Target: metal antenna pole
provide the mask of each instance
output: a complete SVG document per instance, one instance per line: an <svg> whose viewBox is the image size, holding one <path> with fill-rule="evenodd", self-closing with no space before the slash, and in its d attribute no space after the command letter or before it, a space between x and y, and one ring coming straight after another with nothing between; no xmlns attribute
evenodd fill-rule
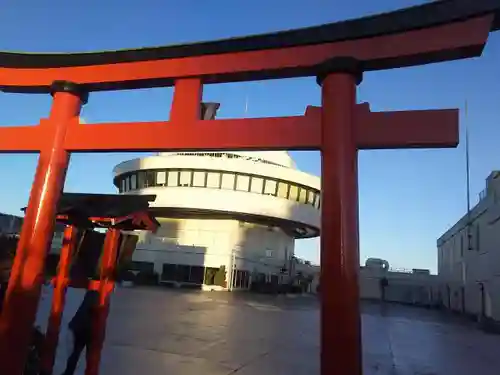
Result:
<svg viewBox="0 0 500 375"><path fill-rule="evenodd" d="M465 132L465 145L466 177L467 215L467 230L468 250L472 250L471 236L471 232L470 228L471 224L471 215L470 192L470 171L469 148L469 139L468 116L468 104L466 99L464 110Z"/></svg>

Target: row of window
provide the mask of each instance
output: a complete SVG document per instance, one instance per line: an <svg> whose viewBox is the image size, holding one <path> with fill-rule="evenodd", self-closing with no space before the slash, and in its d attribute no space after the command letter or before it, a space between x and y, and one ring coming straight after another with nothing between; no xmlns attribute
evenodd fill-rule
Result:
<svg viewBox="0 0 500 375"><path fill-rule="evenodd" d="M143 188L163 186L168 187L194 187L233 190L273 196L311 205L319 209L320 207L320 195L318 190L298 185L290 182L264 177L241 173L225 172L208 170L188 169L166 169L162 170L145 170L137 171L119 176L115 181L121 193Z"/></svg>
<svg viewBox="0 0 500 375"><path fill-rule="evenodd" d="M229 271L225 270L221 277L217 278L217 274L222 271L218 268L164 263L162 267L161 281L166 282L180 282L197 284L214 285L221 282L223 287L227 286L227 279L231 278L228 274ZM250 280L250 271L235 269L233 275L233 288L248 288ZM141 262L135 261L130 263L130 270L149 273L154 273L154 263L150 262Z"/></svg>

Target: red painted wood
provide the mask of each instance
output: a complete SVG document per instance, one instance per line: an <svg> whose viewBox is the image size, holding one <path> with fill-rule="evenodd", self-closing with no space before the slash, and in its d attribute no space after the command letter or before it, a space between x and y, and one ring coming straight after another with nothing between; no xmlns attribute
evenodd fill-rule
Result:
<svg viewBox="0 0 500 375"><path fill-rule="evenodd" d="M273 78L283 78L315 75L317 65L337 56L351 56L363 61L406 57L409 65L414 65L411 61L412 57L426 53L430 54L446 50L455 51L462 48L469 52L456 57L476 56L480 54L490 32L493 15L486 15L481 17L435 27L375 37L331 43L276 49L209 55L150 61L43 69L0 68L0 86L43 86L48 87L56 80L67 80L83 84L140 81L171 78L171 82L163 81L162 86L172 84L175 79L190 77L202 77L204 82L219 83L257 79L255 72L273 71ZM144 82L143 87L149 85Z"/></svg>
<svg viewBox="0 0 500 375"><path fill-rule="evenodd" d="M357 126L357 141L358 149L387 149L410 148L438 148L457 147L459 140L459 111L456 109L446 109L442 110L429 110L407 111L358 113Z"/></svg>
<svg viewBox="0 0 500 375"><path fill-rule="evenodd" d="M232 149L250 150L261 149L313 150L320 148L321 130L321 107L308 107L305 116L263 118L211 120L207 121L178 119L178 121L92 124L73 127L68 131L65 144L66 149L77 152L139 151ZM435 148L456 147L458 143L458 109L453 109L382 112L369 112L368 108L363 108L358 105L357 134L358 149L414 148ZM39 147L40 128L35 126L23 127L21 136L30 139L20 146L20 150L36 152ZM0 152L13 150L20 134L7 128L0 128ZM116 128L120 126L120 133L116 134Z"/></svg>
<svg viewBox="0 0 500 375"><path fill-rule="evenodd" d="M61 249L57 276L54 281L54 286L51 309L46 335L45 345L42 352L41 364L44 374L52 374L59 338L60 329L65 302L66 292L69 282L70 267L72 258L76 245L78 229L73 226L67 226L64 233L63 245Z"/></svg>
<svg viewBox="0 0 500 375"><path fill-rule="evenodd" d="M48 137L43 127L39 125L34 125L32 126L18 126L12 127L6 126L0 127L0 153L38 153L42 147L42 142Z"/></svg>
<svg viewBox="0 0 500 375"><path fill-rule="evenodd" d="M114 283L111 279L115 272L118 248L120 241L120 231L115 229L109 229L106 235L103 254L101 261L101 271L99 284L99 304L94 312L95 316L92 329L93 333L91 343L87 349L86 358L86 366L85 375L98 375L102 349L105 341L106 321L109 313L110 303L110 297L113 290Z"/></svg>
<svg viewBox="0 0 500 375"><path fill-rule="evenodd" d="M174 126L178 126L182 123L190 123L199 120L201 116L201 104L203 87L200 78L188 78L186 79L180 79L176 81L174 94L170 116L170 120Z"/></svg>
<svg viewBox="0 0 500 375"><path fill-rule="evenodd" d="M67 129L77 123L81 106L81 102L79 97L67 92L59 92L54 95L53 105L49 119L41 124L41 128L45 133L45 142L40 138L42 148L19 241L0 321L0 374L5 375L21 375L26 357L28 345L31 337L41 290L46 255L49 249L54 229L57 202L63 190L66 173L69 162L69 153L63 148Z"/></svg>
<svg viewBox="0 0 500 375"><path fill-rule="evenodd" d="M371 112L368 103L356 104L356 130L357 146L359 150L368 149L427 148L440 148L457 147L459 140L459 109L422 110L406 111ZM310 118L311 123L321 123L321 107L315 107L309 106L306 113Z"/></svg>
<svg viewBox="0 0 500 375"><path fill-rule="evenodd" d="M322 154L321 203L321 280L321 374L338 374L361 375L362 370L360 314L358 282L359 260L358 237L358 197L357 174L356 115L356 88L355 77L346 73L332 73L325 78L322 84L322 141L321 150Z"/></svg>
<svg viewBox="0 0 500 375"><path fill-rule="evenodd" d="M81 126L72 130L66 138L66 146L68 150L79 152L103 152L115 150L134 151L214 150L232 149L251 150L274 149L318 149L320 140L320 122L311 122L307 116L296 116L296 117L242 119L204 120L199 120L192 122L182 121L178 123L162 122L136 123L115 123Z"/></svg>
<svg viewBox="0 0 500 375"><path fill-rule="evenodd" d="M131 226L126 228L120 227L120 230L130 230L130 231L139 229L154 232L158 229L159 225L156 221L152 220L150 215L146 212L137 212L135 213L121 217L88 217L87 220L93 223L107 228L111 228L115 227L121 223L128 220L132 220ZM72 219L67 215L56 215L57 220L61 222L69 221ZM139 227L135 224L141 224L141 223L145 225Z"/></svg>

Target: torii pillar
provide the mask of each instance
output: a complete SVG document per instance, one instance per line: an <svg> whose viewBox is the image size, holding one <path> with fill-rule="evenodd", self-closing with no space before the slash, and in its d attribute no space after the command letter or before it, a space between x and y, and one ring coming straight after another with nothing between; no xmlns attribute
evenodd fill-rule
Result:
<svg viewBox="0 0 500 375"><path fill-rule="evenodd" d="M321 361L322 373L360 375L362 371L360 318L358 278L359 263L358 228L357 146L356 133L356 85L361 82L362 73L360 65L356 59L339 57L325 63L318 79L322 92L321 121L321 196L321 301L322 305L321 312Z"/></svg>
<svg viewBox="0 0 500 375"><path fill-rule="evenodd" d="M39 126L45 132L45 137L39 140L41 144L38 163L20 236L8 286L6 300L0 321L0 357L5 363L0 363L6 374L20 374L24 363L25 354L14 352L11 356L7 353L11 348L26 347L32 334L33 325L29 324L8 325L9 322L32 322L36 314L44 273L45 260L54 232L57 204L63 190L70 158L70 154L64 147L65 139L69 128L78 124L81 108L89 96L77 85L62 81L56 81L52 86L53 102L48 120L42 120Z"/></svg>

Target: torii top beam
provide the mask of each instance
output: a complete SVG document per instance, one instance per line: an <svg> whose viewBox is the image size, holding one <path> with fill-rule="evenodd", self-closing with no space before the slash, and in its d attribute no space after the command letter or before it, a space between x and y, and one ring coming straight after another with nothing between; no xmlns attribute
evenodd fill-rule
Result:
<svg viewBox="0 0 500 375"><path fill-rule="evenodd" d="M336 57L347 56L357 59L364 71L394 68L471 57L480 55L490 32L500 28L500 3L496 0L443 0L384 14L308 28L255 36L183 45L106 52L63 54L37 54L0 52L0 89L9 92L42 93L49 92L54 82L65 81L76 83L82 92L176 85L170 121L96 124L80 124L76 117L68 127L64 139L64 149L73 152L192 150L321 149L321 114L311 108L302 116L248 119L201 120L201 101L203 84L224 82L320 75L326 62ZM458 110L450 110L371 113L367 106L358 108L357 128L358 148L455 147L458 142ZM39 126L0 127L0 152L38 152L46 146L47 133L52 131L47 120L42 119Z"/></svg>
<svg viewBox="0 0 500 375"><path fill-rule="evenodd" d="M365 71L395 68L472 57L480 55L488 37L489 32L500 28L500 6L498 0L442 0L388 13L318 26L275 33L182 45L103 52L59 54L40 54L0 52L0 88L5 91L22 92L49 92L51 84L57 80L71 81L83 85L87 91L171 86L177 78L200 77L204 83L217 83L317 75L319 65L326 60L339 56L351 56L361 61Z"/></svg>

